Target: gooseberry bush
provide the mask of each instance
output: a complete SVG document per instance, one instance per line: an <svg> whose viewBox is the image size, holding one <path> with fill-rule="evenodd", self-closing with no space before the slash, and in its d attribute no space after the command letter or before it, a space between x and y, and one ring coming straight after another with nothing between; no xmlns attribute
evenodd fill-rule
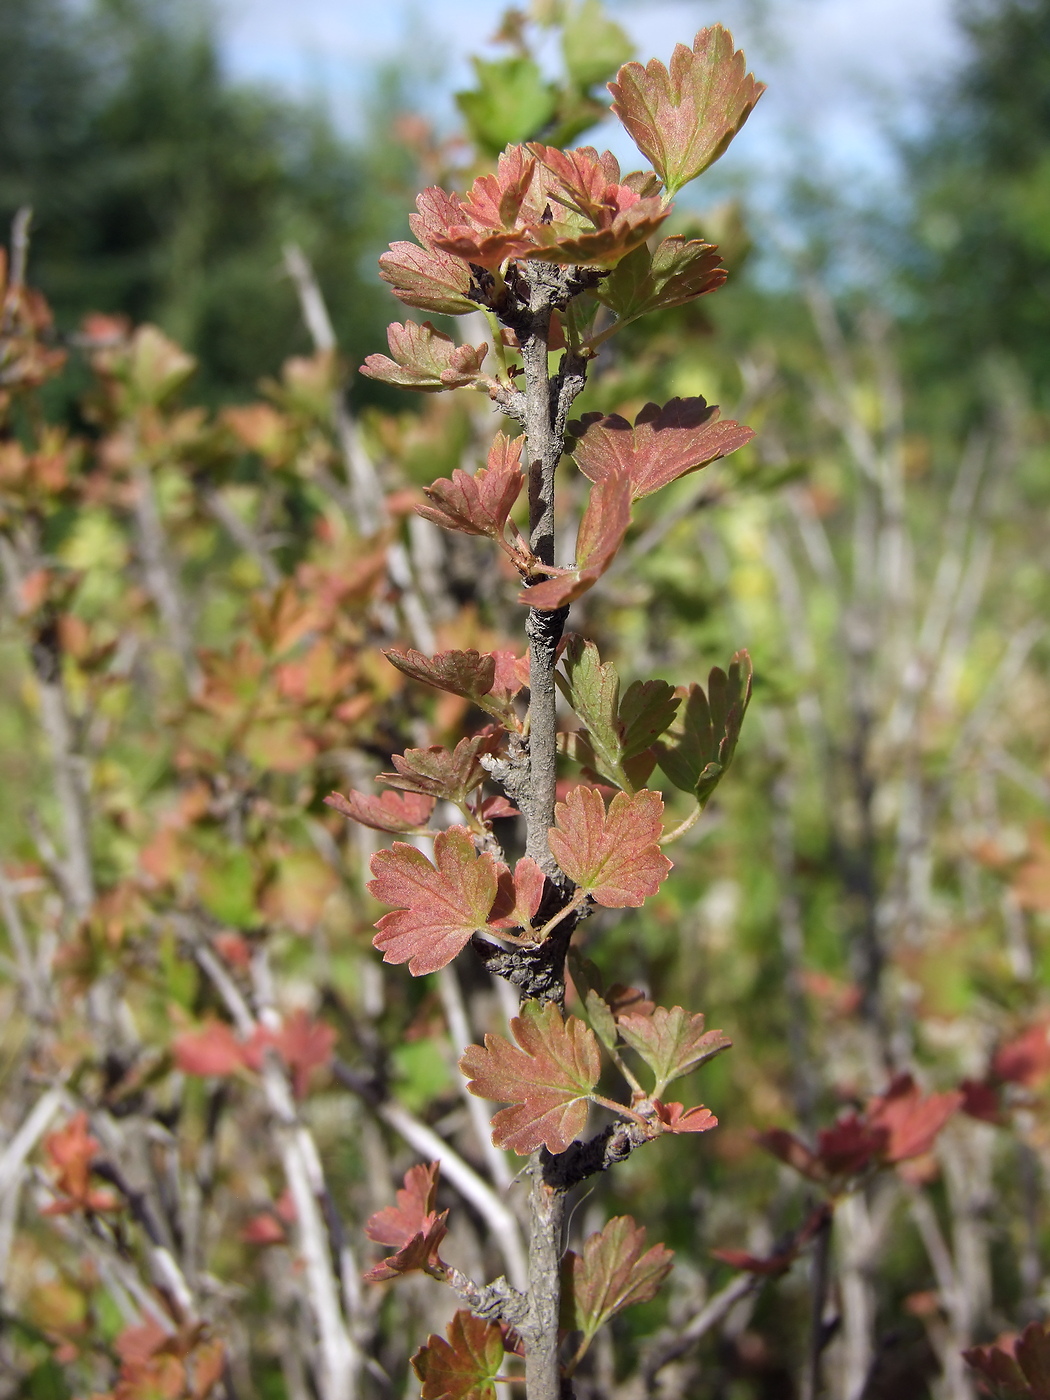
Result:
<svg viewBox="0 0 1050 1400"><path fill-rule="evenodd" d="M590 909L640 907L672 869L664 848L686 831L731 762L752 686L748 656L679 693L665 680L637 681L625 690L592 641L564 632L570 606L607 571L625 540L634 502L744 445L753 433L698 397L644 406L632 424L616 414L568 417L602 345L633 319L711 293L726 277L712 245L674 236L648 246L672 211L672 198L723 154L764 90L718 25L677 48L670 66L626 64L611 87L615 112L652 168L624 175L612 153L529 144L508 147L462 198L433 187L420 194L411 224L418 243L396 243L381 260L382 275L406 305L450 316L482 309L491 329L495 373L482 372L489 346L458 345L428 322L390 326L390 357L370 355L362 372L383 381L429 392L467 386L485 390L519 435L497 434L485 468L473 476L459 470L427 487L421 515L447 529L490 538L521 578L527 653L387 651L405 675L468 699L496 722L449 750L410 751L396 759L385 810L360 792L327 799L349 818L423 839L438 801L456 806L464 820L437 833L431 858L403 841L373 856L371 892L395 910L379 920L375 946L415 975L440 970L471 941L491 970L511 983L524 999L509 1040L492 1034L459 1061L472 1094L508 1104L492 1118L493 1143L531 1157L529 1270L524 1294L501 1281L480 1288L440 1261L445 1216L434 1213L433 1179L413 1168L396 1217L373 1220L372 1235L398 1248L374 1276L421 1269L453 1285L469 1306L413 1359L426 1395L483 1394L501 1373L505 1348L522 1354L530 1400L555 1400L601 1323L630 1302L650 1298L670 1264L660 1245L643 1251L644 1232L629 1216L616 1219L579 1256L561 1257L565 1200L571 1188L663 1134L702 1133L716 1125L711 1112L665 1098L670 1084L729 1046L700 1014L655 1005L632 988L606 989L578 967L576 985L586 989L587 1019L564 1015L566 963L574 930ZM590 484L570 563L559 564L556 470L566 450ZM662 795L646 786L656 764L694 800L693 815L665 831ZM493 823L511 811L523 815L524 851L510 868ZM624 1102L600 1093L603 1048L629 1091ZM558 798L558 751L578 764L581 778ZM609 1126L582 1142L591 1104L613 1115ZM562 732L557 702L559 688L579 727ZM524 489L528 524L519 528L511 512ZM642 1062L644 1085L624 1057L628 1051ZM493 800L479 796L486 781L503 791ZM563 1359L563 1333L580 1339Z"/></svg>

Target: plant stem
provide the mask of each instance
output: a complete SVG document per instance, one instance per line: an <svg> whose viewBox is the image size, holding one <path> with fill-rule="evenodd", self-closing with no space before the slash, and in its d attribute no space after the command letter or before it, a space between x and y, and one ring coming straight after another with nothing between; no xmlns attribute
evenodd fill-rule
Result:
<svg viewBox="0 0 1050 1400"><path fill-rule="evenodd" d="M528 1280L529 1318L526 1341L525 1374L527 1400L559 1400L561 1393L561 1371L558 1352L560 1301L560 1269L565 1193L561 1188L548 1185L545 1179L541 1152L534 1155L532 1165L532 1188L530 1198L531 1232Z"/></svg>

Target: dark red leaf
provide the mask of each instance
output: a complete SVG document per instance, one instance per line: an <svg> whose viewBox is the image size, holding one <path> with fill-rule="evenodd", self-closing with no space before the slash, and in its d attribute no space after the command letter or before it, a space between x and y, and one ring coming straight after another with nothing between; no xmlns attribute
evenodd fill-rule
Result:
<svg viewBox="0 0 1050 1400"><path fill-rule="evenodd" d="M416 507L418 514L448 529L491 538L502 544L509 515L524 483L520 460L523 438L511 439L499 432L490 450L487 466L472 475L460 469L454 471L451 479L441 478L425 489L430 505ZM508 546L509 552L514 553L514 546Z"/></svg>
<svg viewBox="0 0 1050 1400"><path fill-rule="evenodd" d="M461 1309L446 1328L447 1341L433 1333L423 1348L412 1357L412 1365L422 1385L422 1400L496 1400L495 1378L499 1375L504 1355L502 1333L499 1324L484 1321Z"/></svg>
<svg viewBox="0 0 1050 1400"><path fill-rule="evenodd" d="M631 487L625 475L614 475L593 486L578 532L575 567L527 588L518 596L519 603L542 610L556 610L573 601L591 588L610 566L623 541L630 523Z"/></svg>

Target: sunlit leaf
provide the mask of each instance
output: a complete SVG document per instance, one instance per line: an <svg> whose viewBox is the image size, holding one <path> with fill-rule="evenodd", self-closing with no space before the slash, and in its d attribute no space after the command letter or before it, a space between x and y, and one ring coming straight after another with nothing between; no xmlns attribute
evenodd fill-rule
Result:
<svg viewBox="0 0 1050 1400"><path fill-rule="evenodd" d="M457 1312L446 1328L447 1341L433 1333L412 1359L412 1365L422 1385L422 1400L496 1400L495 1378L499 1375L505 1353L500 1325L475 1317L464 1309Z"/></svg>
<svg viewBox="0 0 1050 1400"><path fill-rule="evenodd" d="M430 322L418 323L408 321L404 325L394 322L387 329L387 337L393 359L381 354L373 354L367 357L359 370L363 375L389 384L426 392L434 392L476 385L481 377L481 366L487 352L487 346L458 345L447 335L437 330Z"/></svg>
<svg viewBox="0 0 1050 1400"><path fill-rule="evenodd" d="M581 1331L587 1341L611 1318L630 1305L650 1301L671 1269L673 1256L661 1243L645 1249L646 1231L629 1216L612 1218L600 1232L592 1235L585 1241L582 1255L569 1250L563 1260L561 1325L569 1331Z"/></svg>
<svg viewBox="0 0 1050 1400"><path fill-rule="evenodd" d="M512 1105L497 1112L493 1119L493 1142L525 1156L544 1144L553 1153L563 1153L586 1124L588 1097L599 1081L600 1061L597 1039L583 1021L571 1016L564 1022L556 1005L530 1002L510 1024L517 1047L498 1035L486 1034L484 1047L468 1046L459 1066L470 1081L467 1087L479 1097Z"/></svg>
<svg viewBox="0 0 1050 1400"><path fill-rule="evenodd" d="M564 802L556 805L556 827L549 831L550 848L563 872L598 903L611 908L637 907L656 892L672 864L661 852L658 844L662 831L663 800L659 793L644 789L631 796L619 792L613 797L607 812L600 792L583 786L572 789Z"/></svg>
<svg viewBox="0 0 1050 1400"><path fill-rule="evenodd" d="M732 35L720 25L698 31L691 49L680 43L675 48L669 68L654 58L644 67L635 61L622 67L610 89L614 98L613 109L643 154L650 160L671 195L703 172L723 154L748 117L766 87L747 72L743 52L734 52Z"/></svg>

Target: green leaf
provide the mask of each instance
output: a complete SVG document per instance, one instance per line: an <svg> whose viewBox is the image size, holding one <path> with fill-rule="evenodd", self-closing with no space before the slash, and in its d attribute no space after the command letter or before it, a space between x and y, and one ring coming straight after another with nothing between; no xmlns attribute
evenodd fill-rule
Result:
<svg viewBox="0 0 1050 1400"><path fill-rule="evenodd" d="M539 136L554 114L557 106L557 93L544 79L538 65L530 58L522 55L495 61L472 59L478 81L478 88L456 93L456 101L467 122L472 138L489 153L496 155L509 145L526 141Z"/></svg>
<svg viewBox="0 0 1050 1400"><path fill-rule="evenodd" d="M596 291L597 299L614 311L621 323L627 323L656 310L679 306L721 286L728 277L717 248L700 240L673 235L661 241L652 254L644 244L625 257Z"/></svg>
<svg viewBox="0 0 1050 1400"><path fill-rule="evenodd" d="M563 1261L563 1279L561 1324L566 1330L582 1332L586 1344L609 1319L628 1306L651 1300L672 1267L673 1253L660 1243L644 1251L646 1230L628 1216L611 1219L601 1232L592 1235L585 1241L582 1256L570 1250Z"/></svg>
<svg viewBox="0 0 1050 1400"><path fill-rule="evenodd" d="M657 741L654 747L659 765L671 782L684 791L693 793L701 807L706 803L732 760L751 693L752 669L749 654L741 650L733 658L728 673L716 667L710 672L707 695L699 684L693 683L684 694L685 703L668 732L668 741Z"/></svg>
<svg viewBox="0 0 1050 1400"><path fill-rule="evenodd" d="M624 1041L641 1056L655 1076L654 1097L661 1097L667 1085L730 1047L731 1043L720 1030L705 1031L705 1019L702 1013L689 1014L680 1006L669 1008L657 1006L648 1014L628 1014L617 1017L615 1023Z"/></svg>
<svg viewBox="0 0 1050 1400"><path fill-rule="evenodd" d="M581 4L574 6L566 19L562 34L562 47L567 72L572 82L580 89L586 89L611 77L621 65L633 57L633 46L626 32L608 16L599 0L584 0Z"/></svg>
<svg viewBox="0 0 1050 1400"><path fill-rule="evenodd" d="M571 707L586 727L574 746L577 759L630 794L643 784L652 770L651 756L646 753L656 738L666 730L674 718L680 702L672 687L664 681L634 682L620 701L618 674L613 663L601 663L596 645L577 636L569 637L562 656L562 671L556 673L557 682Z"/></svg>
<svg viewBox="0 0 1050 1400"><path fill-rule="evenodd" d="M257 906L255 872L251 856L245 850L232 850L212 858L201 872L198 885L200 901L205 910L220 922L233 928L250 929L260 922L260 914Z"/></svg>

